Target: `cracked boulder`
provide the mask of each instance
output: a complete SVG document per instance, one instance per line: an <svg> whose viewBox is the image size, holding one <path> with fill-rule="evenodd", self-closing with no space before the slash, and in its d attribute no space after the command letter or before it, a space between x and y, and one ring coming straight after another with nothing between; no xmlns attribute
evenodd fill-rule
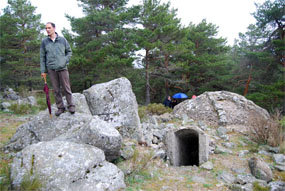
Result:
<svg viewBox="0 0 285 191"><path fill-rule="evenodd" d="M122 137L115 127L112 126L112 124L105 121L96 116L94 116L91 121L81 128L75 131L69 131L62 135L54 139L55 140L60 140L74 142L79 143L83 143L95 146L103 150L107 160L112 161L120 157L120 151L122 143Z"/></svg>
<svg viewBox="0 0 285 191"><path fill-rule="evenodd" d="M141 136L141 128L140 119L138 113L138 106L135 95L132 90L131 82L126 78L122 77L122 78L117 79L104 83L94 85L88 89L83 91L83 93L86 97L87 102L92 115L95 115L106 121L114 124L117 128L117 129L124 138L130 138L140 140Z"/></svg>
<svg viewBox="0 0 285 191"><path fill-rule="evenodd" d="M235 93L224 91L218 91L214 92L206 92L202 94L195 99L190 99L183 102L175 106L173 113L178 116L182 116L186 115L189 118L198 121L202 121L209 125L214 126L228 126L238 127L238 130L246 130L244 127L254 125L250 122L261 120L268 120L270 117L268 112L264 109L258 106L251 101L246 99L245 97Z"/></svg>
<svg viewBox="0 0 285 191"><path fill-rule="evenodd" d="M42 142L28 146L16 155L11 166L11 176L13 188L18 189L25 178L34 179L38 179L42 185L42 190L47 191L61 191L66 190L70 191L85 190L108 190L113 191L125 189L124 177L123 172L114 165L106 161L103 151L95 147L85 144L80 144L62 141L51 141L49 142Z"/></svg>

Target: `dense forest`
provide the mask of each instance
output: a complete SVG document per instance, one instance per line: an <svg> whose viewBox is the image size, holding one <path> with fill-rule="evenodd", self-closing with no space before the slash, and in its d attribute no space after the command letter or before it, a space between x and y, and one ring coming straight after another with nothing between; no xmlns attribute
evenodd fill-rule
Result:
<svg viewBox="0 0 285 191"><path fill-rule="evenodd" d="M285 55L285 0L268 0L260 5L256 5L256 11L252 14L256 20L255 24L249 25L246 33L240 33L233 46L227 46L227 39L218 36L218 26L203 19L199 24L190 23L184 27L177 15L177 10L170 8L170 3L162 3L158 0L143 0L141 5L127 7L128 0L77 0L84 13L84 17L76 18L71 15L66 15L72 28L71 32L65 29L62 32L71 45L73 53L69 66L70 76L73 92L80 92L94 84L105 82L123 76L131 81L137 100L140 104L161 103L166 95L172 95L178 92L184 92L189 96L201 94L206 91L217 91L224 90L234 92L245 96L259 105L271 111L278 109L285 112L284 99L285 95L284 91L285 83L284 77ZM36 9L28 0L8 0L8 4L0 18L0 62L1 66L0 81L0 88L3 89L8 86L16 89L41 90L43 86L43 82L40 76L39 57L39 52L41 41L45 35L44 27L45 23L41 23L41 15L35 13Z"/></svg>

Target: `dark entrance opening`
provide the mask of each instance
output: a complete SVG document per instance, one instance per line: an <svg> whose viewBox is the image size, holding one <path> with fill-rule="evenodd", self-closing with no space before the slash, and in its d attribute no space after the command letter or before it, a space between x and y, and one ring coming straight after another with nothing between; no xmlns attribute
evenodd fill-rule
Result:
<svg viewBox="0 0 285 191"><path fill-rule="evenodd" d="M177 156L178 162L178 166L187 166L191 165L192 166L194 165L199 166L199 135L195 130L191 129L183 129L179 131L178 131L175 133L177 142L177 146L178 146L177 150L178 158Z"/></svg>

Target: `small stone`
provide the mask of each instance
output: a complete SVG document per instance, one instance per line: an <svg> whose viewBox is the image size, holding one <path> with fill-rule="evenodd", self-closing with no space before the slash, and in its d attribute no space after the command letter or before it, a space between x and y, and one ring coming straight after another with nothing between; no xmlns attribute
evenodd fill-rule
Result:
<svg viewBox="0 0 285 191"><path fill-rule="evenodd" d="M212 170L213 168L213 163L210 161L206 161L208 162L203 163L200 167L207 170Z"/></svg>
<svg viewBox="0 0 285 191"><path fill-rule="evenodd" d="M241 157L243 157L249 153L249 151L247 150L242 150L241 152L240 150L238 156Z"/></svg>
<svg viewBox="0 0 285 191"><path fill-rule="evenodd" d="M285 155L281 154L273 154L273 158L274 162L275 162L279 165L284 165L285 167Z"/></svg>

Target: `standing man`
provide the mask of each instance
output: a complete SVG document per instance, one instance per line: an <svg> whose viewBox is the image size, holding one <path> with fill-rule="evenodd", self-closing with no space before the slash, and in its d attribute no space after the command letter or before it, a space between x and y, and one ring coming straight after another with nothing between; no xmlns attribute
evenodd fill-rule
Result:
<svg viewBox="0 0 285 191"><path fill-rule="evenodd" d="M60 88L60 84L64 91L68 105L68 109L71 114L75 114L75 106L73 102L72 94L70 86L69 75L67 68L67 66L71 57L72 53L70 46L66 39L64 37L60 37L55 31L55 24L51 22L48 22L45 27L48 36L42 40L40 51L40 60L41 76L44 78L48 72L54 91L56 104L58 109L55 114L57 116L61 115L65 111L65 107L63 102L61 93Z"/></svg>
<svg viewBox="0 0 285 191"><path fill-rule="evenodd" d="M165 107L169 107L172 108L172 103L171 96L168 95L165 99L163 103Z"/></svg>

